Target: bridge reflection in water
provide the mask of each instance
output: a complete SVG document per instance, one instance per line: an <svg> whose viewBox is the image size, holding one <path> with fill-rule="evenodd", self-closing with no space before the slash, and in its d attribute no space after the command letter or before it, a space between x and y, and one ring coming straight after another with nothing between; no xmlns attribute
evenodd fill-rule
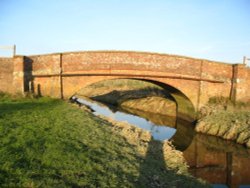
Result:
<svg viewBox="0 0 250 188"><path fill-rule="evenodd" d="M188 148L183 152L184 156L188 163L190 167L189 172L196 177L199 177L213 184L220 184L227 185L227 187L234 188L240 187L240 185L249 185L246 187L250 187L250 170L249 166L250 162L250 150L242 146L229 141L226 141L216 137L212 136L204 135L200 134L196 134L194 137L192 142Z"/></svg>
<svg viewBox="0 0 250 188"><path fill-rule="evenodd" d="M226 141L216 137L200 134L196 134L194 131L194 125L178 117L169 117L167 116L154 114L128 108L124 109L120 109L110 106L108 108L102 104L82 99L77 99L82 103L91 107L95 112L93 113L104 115L110 117L110 116L119 121L127 121L152 132L154 139L161 140L170 139L177 149L183 151L184 156L188 164L190 173L194 176L205 180L213 184L222 184L222 187L235 188L240 187L240 185L248 185L243 187L250 187L250 168L248 168L250 161L250 150L242 146L229 141Z"/></svg>

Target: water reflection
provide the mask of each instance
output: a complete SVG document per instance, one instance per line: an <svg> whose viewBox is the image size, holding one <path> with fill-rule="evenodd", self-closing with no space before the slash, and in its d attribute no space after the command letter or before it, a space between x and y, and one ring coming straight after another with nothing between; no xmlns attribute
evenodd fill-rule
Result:
<svg viewBox="0 0 250 188"><path fill-rule="evenodd" d="M178 117L177 119L169 117L140 111L126 108L122 109L118 109L114 107L107 107L100 103L85 99L77 99L82 103L89 106L94 110L94 114L107 116L119 121L126 121L139 127L151 131L151 132L154 139L161 140L170 139L177 149L182 151L187 162L190 167L189 170L192 175L203 179L213 184L213 187L218 188L234 188L238 187L245 188L250 188L250 170L249 166L250 162L250 150L238 144L212 136L197 134L194 131L191 123Z"/></svg>
<svg viewBox="0 0 250 188"><path fill-rule="evenodd" d="M248 168L250 163L250 150L242 146L229 141L226 141L216 137L199 134L196 134L190 146L183 152L184 156L190 167L189 172L197 177L199 177L213 184L215 184L214 187L228 187L232 188L243 187L250 187L250 168Z"/></svg>
<svg viewBox="0 0 250 188"><path fill-rule="evenodd" d="M162 140L169 139L176 133L176 129L174 127L173 129L173 124L169 126L163 126L159 124L155 124L154 122L138 116L133 114L128 114L128 109L127 109L123 111L115 111L115 107L111 107L111 109L106 106L105 106L100 103L95 102L88 99L80 98L78 100L79 102L88 106L92 109L94 110L93 114L98 115L103 115L111 118L118 121L125 121L136 126L149 131L151 132L152 136L155 140ZM127 113L123 112L127 110ZM165 120L161 120L162 123ZM163 118L167 119L166 117Z"/></svg>
<svg viewBox="0 0 250 188"><path fill-rule="evenodd" d="M119 110L128 114L133 114L140 117L144 118L144 119L153 123L157 125L159 125L171 127L176 129L176 116L170 116L159 114L155 114L151 112L140 111L140 110L124 107L120 108L119 109Z"/></svg>

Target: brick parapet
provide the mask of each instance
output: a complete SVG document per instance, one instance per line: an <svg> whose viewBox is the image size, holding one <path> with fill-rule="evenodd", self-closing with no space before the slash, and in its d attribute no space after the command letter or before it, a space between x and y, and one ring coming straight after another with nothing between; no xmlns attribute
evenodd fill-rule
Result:
<svg viewBox="0 0 250 188"><path fill-rule="evenodd" d="M13 58L0 58L0 91L5 92L12 93L13 89L12 83L13 81Z"/></svg>
<svg viewBox="0 0 250 188"><path fill-rule="evenodd" d="M24 91L24 70L25 72L24 65L24 56L15 56L13 59L13 92L16 93L23 93Z"/></svg>
<svg viewBox="0 0 250 188"><path fill-rule="evenodd" d="M210 97L219 96L230 97L234 96L234 100L245 100L250 98L248 94L250 89L249 83L250 79L250 70L241 65L234 65L207 60L167 54L150 53L142 52L120 51L86 51L84 52L76 52L58 53L42 55L34 55L25 57L21 56L14 57L13 62L13 90L18 91L26 91L30 82L34 85L34 90L37 90L38 86L42 88L42 92L46 95L57 97L62 96L64 92L68 95L76 89L80 87L84 87L89 81L94 82L100 78L107 79L111 77L118 78L124 77L129 78L141 78L147 80L161 80L162 83L169 85L183 93L194 105L198 109L208 101ZM2 71L0 70L0 76L3 75ZM84 79L79 78L84 77Z"/></svg>

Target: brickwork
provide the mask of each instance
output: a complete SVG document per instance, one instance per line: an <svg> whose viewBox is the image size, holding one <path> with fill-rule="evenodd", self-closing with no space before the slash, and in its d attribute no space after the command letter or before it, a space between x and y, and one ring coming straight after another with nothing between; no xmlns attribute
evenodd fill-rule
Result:
<svg viewBox="0 0 250 188"><path fill-rule="evenodd" d="M101 71L113 70L113 71L120 70L126 72L130 71L137 72L137 71L154 72L161 74L171 73L173 75L186 75L195 76L199 77L199 66L200 60L188 58L166 55L155 54L145 53L121 52L83 52L81 53L69 53L63 54L62 61L63 59L63 71L66 73L84 72L93 70L93 66L97 70ZM198 66L194 66L195 63ZM75 67L79 67L76 70ZM74 66L71 65L74 64Z"/></svg>
<svg viewBox="0 0 250 188"><path fill-rule="evenodd" d="M193 107L197 110L208 101L210 97L217 96L231 97L236 100L250 100L249 94L250 88L249 84L250 78L250 70L243 65L234 65L180 56L163 54L138 52L114 51L89 51L84 52L77 52L58 54L41 55L25 57L15 57L13 60L13 68L9 70L8 77L5 73L6 65L0 69L1 76L11 80L11 70L13 70L13 76L12 87L13 92L20 91L26 91L31 90L37 93L54 97L63 97L67 98L73 95L77 91L89 84L99 81L108 79L127 78L143 79L151 82L155 82L160 85L164 85L171 90L177 101L180 100L180 96L189 100ZM2 84L1 87L5 90L10 87Z"/></svg>
<svg viewBox="0 0 250 188"><path fill-rule="evenodd" d="M52 55L48 55L30 56L26 58L28 58L27 61L29 61L30 66L32 66L32 74L35 75L42 75L55 74L59 74L60 72L60 54L50 54Z"/></svg>
<svg viewBox="0 0 250 188"><path fill-rule="evenodd" d="M196 135L187 149L183 153L185 159L190 167L190 171L194 176L199 177L211 183L218 184L225 184L232 188L238 188L240 185L249 184L250 173L250 169L245 167L249 165L250 160L248 152L244 149L236 145L229 145L231 147L221 148L222 145L224 147L225 143L218 138L214 137L208 137L204 135Z"/></svg>
<svg viewBox="0 0 250 188"><path fill-rule="evenodd" d="M24 57L25 56L17 56L13 58L13 88L14 92L18 93L22 93L26 90L24 90L25 79L24 75L25 76L24 58Z"/></svg>
<svg viewBox="0 0 250 188"><path fill-rule="evenodd" d="M234 99L237 101L243 100L244 101L250 100L250 68L247 68L243 65L235 65L235 76L234 83L235 81L234 94Z"/></svg>
<svg viewBox="0 0 250 188"><path fill-rule="evenodd" d="M0 58L0 91L4 92L8 92L9 93L13 92L13 84L12 86L13 78L13 59L11 58Z"/></svg>

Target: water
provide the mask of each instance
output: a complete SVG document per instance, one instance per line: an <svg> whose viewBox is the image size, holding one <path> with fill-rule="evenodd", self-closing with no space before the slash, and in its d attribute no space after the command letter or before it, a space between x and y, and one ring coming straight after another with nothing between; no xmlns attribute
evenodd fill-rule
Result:
<svg viewBox="0 0 250 188"><path fill-rule="evenodd" d="M178 118L169 117L140 111L131 109L119 109L112 107L108 107L102 104L86 99L78 99L79 102L88 106L94 110L94 115L103 115L118 121L125 121L136 126L150 131L154 139L159 140L164 140L166 139L171 140L177 149L182 151L185 158L189 166L189 171L193 176L201 178L211 183L214 188L250 188L250 150L238 144L232 143L234 142L224 140L217 137L200 134L195 133L191 124Z"/></svg>
<svg viewBox="0 0 250 188"><path fill-rule="evenodd" d="M128 123L136 126L145 130L147 130L151 132L152 136L155 140L162 140L169 139L176 133L176 129L168 126L167 125L165 126L156 124L151 121L136 115L130 114L120 111L113 111L109 108L106 106L102 105L99 103L89 100L81 98L82 99L78 99L78 102L88 106L92 109L93 109L95 115L102 115L113 119L117 121L124 121Z"/></svg>

